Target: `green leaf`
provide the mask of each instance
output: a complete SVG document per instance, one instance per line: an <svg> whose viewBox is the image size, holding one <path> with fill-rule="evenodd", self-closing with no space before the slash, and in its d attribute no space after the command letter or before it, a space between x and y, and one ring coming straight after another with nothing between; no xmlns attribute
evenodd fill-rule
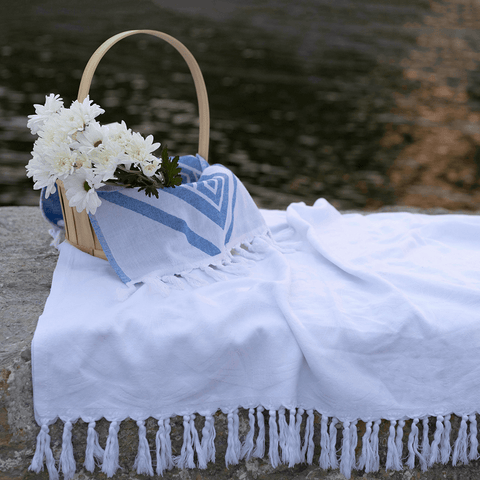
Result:
<svg viewBox="0 0 480 480"><path fill-rule="evenodd" d="M179 157L169 158L166 146L161 152L162 162L160 167L154 176L147 177L140 168L133 165L127 171L126 167L121 165L117 167L114 173L116 180L110 180L106 181L107 184L123 186L127 188L136 188L140 191L144 190L147 197L153 195L159 199L158 190L159 188L180 186L182 181L180 174L181 169L178 165ZM163 177L163 182L159 177Z"/></svg>
<svg viewBox="0 0 480 480"><path fill-rule="evenodd" d="M176 156L169 159L167 147L162 150L162 162L160 170L164 178L164 187L173 187L181 185L181 177L180 175L181 169L178 165L179 156Z"/></svg>

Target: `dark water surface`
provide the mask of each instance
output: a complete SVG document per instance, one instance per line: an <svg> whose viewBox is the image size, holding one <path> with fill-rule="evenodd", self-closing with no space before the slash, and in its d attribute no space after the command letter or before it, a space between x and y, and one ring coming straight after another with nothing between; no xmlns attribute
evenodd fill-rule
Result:
<svg viewBox="0 0 480 480"><path fill-rule="evenodd" d="M24 174L34 139L26 127L26 115L33 113L33 103L43 103L46 94L59 93L68 104L75 99L82 71L93 51L110 36L124 30L143 28L161 30L179 39L191 50L203 71L209 95L211 119L210 163L224 163L236 172L261 207L284 208L293 201L311 202L323 196L339 208L374 208L391 203L476 209L479 198L478 170L480 137L478 112L480 41L478 30L479 12L465 1L384 0L262 0L258 1L210 0L83 0L79 2L18 0L3 8L0 27L0 205L34 205L39 197ZM152 134L174 154L197 153L197 112L194 86L181 56L161 40L143 35L126 38L106 55L96 72L90 96L106 110L100 122L125 120L128 126L145 134Z"/></svg>

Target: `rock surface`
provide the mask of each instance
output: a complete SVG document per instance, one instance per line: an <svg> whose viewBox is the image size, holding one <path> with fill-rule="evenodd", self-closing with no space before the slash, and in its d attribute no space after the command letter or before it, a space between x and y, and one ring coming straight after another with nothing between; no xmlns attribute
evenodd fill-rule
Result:
<svg viewBox="0 0 480 480"><path fill-rule="evenodd" d="M0 480L9 479L48 478L46 471L38 475L27 471L33 456L39 429L34 420L31 375L31 360L30 345L38 318L48 297L51 280L57 257L57 251L49 246L50 240L47 225L37 207L0 207L0 246L2 253L0 260ZM242 480L265 479L320 479L339 480L345 477L336 470L323 471L316 465L298 465L292 468L283 466L273 469L266 459L254 459L226 469L222 460L226 450L227 440L226 416L218 413L215 420L217 433L216 441L217 462L209 465L206 470L182 470L174 469L164 474L164 478L185 480L230 479ZM382 470L374 473L353 472L352 478L431 479L475 479L479 477L479 461L472 461L468 466L436 465L424 474L418 469L395 472ZM138 445L137 427L133 421L124 421L119 436L121 469L114 477L120 479L144 478L132 469ZM74 455L77 463L76 479L107 478L97 469L94 475L81 468L84 458L87 425L79 421L73 428ZM58 421L50 430L53 454L58 461L62 440L62 427ZM181 419L177 417L172 426L172 443L174 451L181 448L182 436ZM388 429L388 424L381 424L380 451L381 463L385 464ZM109 424L103 419L97 425L101 445L105 444ZM147 423L148 440L153 450L155 425L152 418ZM244 434L248 426L246 416L240 418L240 433ZM392 207L386 210L421 212L417 209ZM453 432L458 431L459 418L452 418ZM316 417L315 444L319 444L318 419ZM427 212L437 214L448 212L440 208ZM404 454L406 451L406 435L404 441Z"/></svg>

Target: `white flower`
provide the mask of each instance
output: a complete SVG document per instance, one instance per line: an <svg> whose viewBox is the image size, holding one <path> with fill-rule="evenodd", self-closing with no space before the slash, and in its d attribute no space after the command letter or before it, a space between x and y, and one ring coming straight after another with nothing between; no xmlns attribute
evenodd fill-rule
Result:
<svg viewBox="0 0 480 480"><path fill-rule="evenodd" d="M150 177L154 175L160 167L161 163L161 161L152 155L150 155L150 158L146 161L141 162L141 164L142 172L148 177Z"/></svg>
<svg viewBox="0 0 480 480"><path fill-rule="evenodd" d="M71 106L70 110L73 114L83 119L84 124L89 124L93 120L99 115L105 112L99 105L93 103L88 96L82 101L84 102L74 101Z"/></svg>
<svg viewBox="0 0 480 480"><path fill-rule="evenodd" d="M160 147L160 143L155 143L152 134L145 138L138 133L133 133L124 122L103 126L94 119L105 111L86 97L83 102L74 101L70 108L65 108L61 97L52 94L46 98L45 105L35 105L36 114L29 117L28 125L32 132L38 134L38 138L33 147L32 158L26 168L28 177L33 177L35 189L46 188L46 197L56 191L55 183L59 179L63 180L70 206L75 207L80 212L86 209L88 213L95 213L101 202L96 190L110 180L117 180L115 173L117 169L130 170L133 163L141 172L134 168L132 184L137 176L153 176L164 181L163 176L159 171L162 160L151 154Z"/></svg>
<svg viewBox="0 0 480 480"><path fill-rule="evenodd" d="M43 161L49 166L51 173L62 179L73 173L76 166L76 163L78 156L77 152L71 150L68 145L65 144L61 145L53 145L48 148L43 150L42 157Z"/></svg>
<svg viewBox="0 0 480 480"><path fill-rule="evenodd" d="M108 138L113 142L124 148L130 142L132 135L131 129L128 129L124 121L120 123L114 123L107 125L103 126L108 132Z"/></svg>
<svg viewBox="0 0 480 480"><path fill-rule="evenodd" d="M54 114L58 112L62 109L63 105L63 101L59 95L50 94L50 95L46 97L45 105L37 104L34 105L36 114L28 116L29 120L28 119L27 127L31 129L32 134L38 133L42 128L46 120Z"/></svg>
<svg viewBox="0 0 480 480"><path fill-rule="evenodd" d="M45 197L48 198L51 193L55 193L56 190L55 183L57 179L57 176L51 173L49 169L45 167L45 162L34 152L32 152L33 158L31 159L26 167L28 177L33 177L34 181L34 189L40 189L46 187L46 192Z"/></svg>
<svg viewBox="0 0 480 480"><path fill-rule="evenodd" d="M108 131L101 126L97 121L93 121L88 124L84 130L78 133L76 137L76 141L70 145L71 148L76 149L82 152L87 154L96 148L101 147L105 141L105 137Z"/></svg>
<svg viewBox="0 0 480 480"><path fill-rule="evenodd" d="M54 144L57 145L61 145L67 143L69 140L67 133L62 127L61 119L59 115L53 115L48 118L42 128L38 133L39 139L38 143L47 148Z"/></svg>
<svg viewBox="0 0 480 480"><path fill-rule="evenodd" d="M66 195L69 202L70 207L75 207L79 213L85 210L89 213L95 214L97 208L101 205L101 201L97 194L96 190L104 185L98 177L90 170L85 168L81 168L76 170L74 174L70 175L64 179L64 183L66 191Z"/></svg>
<svg viewBox="0 0 480 480"><path fill-rule="evenodd" d="M138 132L134 132L131 136L130 141L126 146L126 153L134 163L139 164L143 162L149 162L152 152L156 150L160 147L160 143L153 143L153 136L149 135L147 138L143 138Z"/></svg>
<svg viewBox="0 0 480 480"><path fill-rule="evenodd" d="M95 117L104 112L98 105L92 103L88 96L87 96L83 102L74 101L69 109L64 109L59 112L59 115L61 119L61 128L69 135L74 135L78 132L84 130L85 128Z"/></svg>

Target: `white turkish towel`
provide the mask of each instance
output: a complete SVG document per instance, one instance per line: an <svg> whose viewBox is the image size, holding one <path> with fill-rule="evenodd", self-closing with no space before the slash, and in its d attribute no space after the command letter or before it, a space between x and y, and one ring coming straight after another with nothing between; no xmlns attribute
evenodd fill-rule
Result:
<svg viewBox="0 0 480 480"><path fill-rule="evenodd" d="M265 428L262 410L268 410L270 460L274 466L283 461L292 466L299 461L313 462L313 411L322 414L319 464L325 468L339 466L348 477L352 468L378 469L378 432L380 419L391 421L386 468L402 469L402 428L410 428L408 466L419 461L423 469L437 461L465 462L478 456L475 415L480 407L480 243L480 217L457 215L432 216L406 213L340 214L326 200L318 200L313 207L294 203L284 211L261 211L276 244L257 238L241 254L256 256L247 274L236 276L224 272L225 278L212 283L206 271L200 273L203 286L176 285L165 299L147 285L136 286L135 292L123 301L116 299L120 281L109 263L62 244L50 295L35 332L32 354L35 417L42 429L32 469L39 470L46 455L51 477L56 471L49 458L47 426L59 418L65 422L64 448L68 453L72 425L78 418L91 423L103 417L112 422L102 467L109 476L115 472L119 450L113 447L120 422L128 417L137 421L141 432L148 417L159 419L157 444L157 474L174 465L205 467L205 461L212 458L212 416L219 408L229 415L228 465L252 454L255 433L257 457L263 455ZM185 451L174 459L169 448L166 421L174 415L184 415ZM242 451L238 434L238 408L249 409L251 433L245 439ZM361 455L355 459L356 421L367 422ZM463 417L457 440L450 440L450 414ZM205 415L204 442L200 442L191 416ZM337 460L335 423L343 422L342 456ZM428 416L436 416L436 431L432 441L428 436ZM74 468L63 459L60 465L68 477ZM136 471L152 473L150 461ZM299 437L301 425L306 427L303 448ZM192 450L197 452L198 464L194 462Z"/></svg>
<svg viewBox="0 0 480 480"><path fill-rule="evenodd" d="M181 168L182 185L158 190L158 197L147 197L144 192L132 188L107 186L97 192L102 202L95 215L90 216L95 232L110 263L123 282L128 285L172 275L185 274L196 268L204 268L210 265L220 265L231 262L230 249L252 240L255 236L267 234L267 226L245 187L231 171L221 165L209 165L199 154L180 157L178 164Z"/></svg>

